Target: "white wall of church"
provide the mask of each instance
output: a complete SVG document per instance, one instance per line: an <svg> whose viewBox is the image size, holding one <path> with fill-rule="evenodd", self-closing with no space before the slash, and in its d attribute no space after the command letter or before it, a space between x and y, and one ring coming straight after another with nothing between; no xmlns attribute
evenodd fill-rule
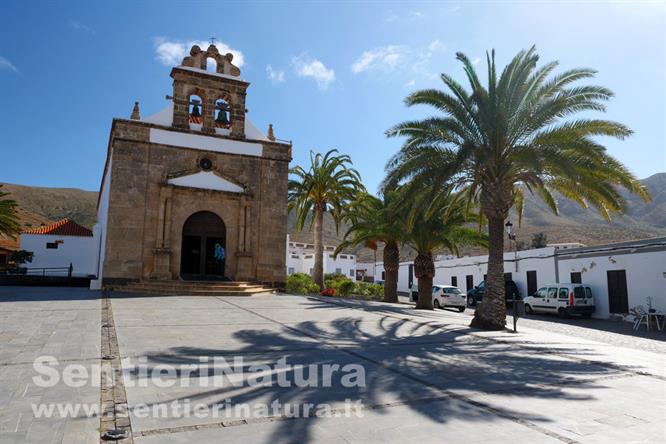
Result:
<svg viewBox="0 0 666 444"><path fill-rule="evenodd" d="M103 267L106 249L106 239L109 201L111 182L111 157L110 157L107 171L103 181L103 186L101 191L97 214L97 223L93 228L94 250L95 254L94 261L96 279L92 279L90 283L90 288L94 290L101 289L103 273Z"/></svg>
<svg viewBox="0 0 666 444"><path fill-rule="evenodd" d="M28 268L68 268L71 264L73 268L72 276L81 276L85 277L96 274L96 250L94 237L86 236L66 236L47 234L23 234L20 238L20 249L33 252L33 261L24 266ZM66 276L69 271L63 270L45 270L46 275ZM57 248L47 248L47 243L51 246L57 245ZM41 274L42 270L35 270L34 273Z"/></svg>

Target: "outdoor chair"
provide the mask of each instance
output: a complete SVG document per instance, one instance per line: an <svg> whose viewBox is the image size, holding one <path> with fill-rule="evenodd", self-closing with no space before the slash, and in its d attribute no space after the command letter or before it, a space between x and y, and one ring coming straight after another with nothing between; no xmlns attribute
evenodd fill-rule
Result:
<svg viewBox="0 0 666 444"><path fill-rule="evenodd" d="M641 305L629 309L634 318L633 330L638 330L643 322L649 330L649 320L648 313L645 308Z"/></svg>

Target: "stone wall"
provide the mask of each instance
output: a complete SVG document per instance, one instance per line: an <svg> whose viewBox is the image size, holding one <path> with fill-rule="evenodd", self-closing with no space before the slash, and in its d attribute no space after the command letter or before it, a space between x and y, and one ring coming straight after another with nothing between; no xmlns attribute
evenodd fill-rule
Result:
<svg viewBox="0 0 666 444"><path fill-rule="evenodd" d="M227 232L225 274L232 279L280 283L285 281L285 269L287 221L287 179L291 150L290 146L278 143L263 142L263 157L214 152L149 143L149 128L158 126L141 122L118 119L114 121L110 146L113 166L111 178L104 281L106 285L140 279L177 279L180 273L181 239L183 223L190 215L199 211L210 211L218 215L225 223ZM168 178L198 172L198 162L203 156L213 161L213 170L219 175L246 188L244 193L236 193L180 187L166 184Z"/></svg>

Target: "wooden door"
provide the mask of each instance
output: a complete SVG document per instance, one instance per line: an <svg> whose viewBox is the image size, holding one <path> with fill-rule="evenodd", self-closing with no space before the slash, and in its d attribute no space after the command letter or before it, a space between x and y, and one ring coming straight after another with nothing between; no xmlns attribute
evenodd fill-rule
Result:
<svg viewBox="0 0 666 444"><path fill-rule="evenodd" d="M609 313L621 313L623 314L628 313L629 309L628 304L628 295L626 277L626 270L608 270L607 275L608 294L609 302Z"/></svg>

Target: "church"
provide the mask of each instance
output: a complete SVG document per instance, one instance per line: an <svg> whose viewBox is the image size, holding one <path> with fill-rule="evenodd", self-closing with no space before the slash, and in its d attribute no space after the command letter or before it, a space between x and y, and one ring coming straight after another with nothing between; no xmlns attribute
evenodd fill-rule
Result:
<svg viewBox="0 0 666 444"><path fill-rule="evenodd" d="M97 279L91 282L91 288L110 288L139 281L211 280L254 281L279 287L285 280L288 170L291 157L291 142L276 139L271 125L264 135L247 118L246 93L250 84L242 78L231 53L221 55L212 43L205 51L195 44L179 66L172 67L173 93L166 96L171 105L156 114L143 118L137 102L129 119L115 118L112 123L97 207L97 224L93 229L97 247Z"/></svg>

